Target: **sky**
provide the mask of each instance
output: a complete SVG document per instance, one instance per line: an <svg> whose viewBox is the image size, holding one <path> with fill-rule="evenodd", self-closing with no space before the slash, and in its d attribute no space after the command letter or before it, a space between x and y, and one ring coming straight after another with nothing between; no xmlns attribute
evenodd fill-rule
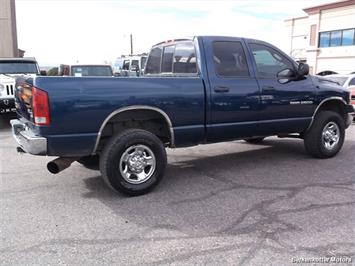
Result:
<svg viewBox="0 0 355 266"><path fill-rule="evenodd" d="M149 52L152 45L162 41L186 36L205 35L219 35L255 38L270 42L287 52L289 41L286 34L285 19L307 15L302 9L308 7L333 2L329 0L277 0L221 1L204 0L194 1L182 0L178 1L120 0L16 0L16 8L18 43L19 48L26 51L25 56L34 56L41 66L57 66L61 64L86 63L108 63L112 62L121 55L130 53L130 34L133 34L133 45L134 53Z"/></svg>

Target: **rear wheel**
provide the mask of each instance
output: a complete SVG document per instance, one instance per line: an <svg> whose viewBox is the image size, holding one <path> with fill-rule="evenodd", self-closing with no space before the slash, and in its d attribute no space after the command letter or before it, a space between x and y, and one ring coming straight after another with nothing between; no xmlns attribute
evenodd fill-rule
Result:
<svg viewBox="0 0 355 266"><path fill-rule="evenodd" d="M251 138L245 139L246 142L252 144L256 144L262 142L264 139L264 137L254 137L256 138Z"/></svg>
<svg viewBox="0 0 355 266"><path fill-rule="evenodd" d="M100 170L105 181L110 187L116 191L122 192L129 195L141 195L150 191L160 182L163 177L167 162L166 152L162 142L154 135L147 131L139 129L129 129L113 137L107 144L101 156L100 163Z"/></svg>
<svg viewBox="0 0 355 266"><path fill-rule="evenodd" d="M338 113L331 111L322 111L316 115L315 119L310 129L305 133L304 138L304 142L305 148L308 153L314 157L319 158L329 158L335 156L339 152L342 147L344 141L345 135L345 123L342 117Z"/></svg>

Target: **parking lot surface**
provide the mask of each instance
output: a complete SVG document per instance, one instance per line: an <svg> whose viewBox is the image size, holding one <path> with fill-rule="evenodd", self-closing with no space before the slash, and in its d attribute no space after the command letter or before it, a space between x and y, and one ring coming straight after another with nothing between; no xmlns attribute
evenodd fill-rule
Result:
<svg viewBox="0 0 355 266"><path fill-rule="evenodd" d="M346 258L347 265L355 262L355 124L348 129L343 149L335 158L324 160L311 158L305 153L302 140L268 138L260 145L251 145L241 141L199 146L192 148L168 150L168 165L165 179L152 193L138 197L128 197L112 192L103 182L99 172L86 169L77 163L57 175L50 174L46 169L46 163L53 158L17 154L8 123L10 118L0 119L0 197L1 203L0 228L1 242L0 251L1 265L149 265L163 264L184 265L192 264L223 265L291 265L303 258Z"/></svg>

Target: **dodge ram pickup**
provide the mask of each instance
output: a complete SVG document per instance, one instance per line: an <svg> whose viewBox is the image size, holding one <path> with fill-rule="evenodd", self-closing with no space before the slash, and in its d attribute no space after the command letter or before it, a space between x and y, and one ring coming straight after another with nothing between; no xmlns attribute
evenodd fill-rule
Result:
<svg viewBox="0 0 355 266"><path fill-rule="evenodd" d="M163 178L167 162L165 147L183 147L238 139L257 144L269 136L303 138L306 152L317 158L330 158L338 153L344 143L345 129L351 124L351 114L355 112L350 102L349 91L334 83L309 74L308 64L297 63L279 49L263 41L234 37L198 36L192 38L172 40L154 45L148 57L144 77L137 78L83 77L34 77L18 79L16 85L16 107L19 118L11 121L14 139L18 142L18 151L38 155L59 156L46 165L50 173L57 173L77 161L86 167L100 169L103 179L112 189L131 195L138 195L146 193L155 187Z"/></svg>

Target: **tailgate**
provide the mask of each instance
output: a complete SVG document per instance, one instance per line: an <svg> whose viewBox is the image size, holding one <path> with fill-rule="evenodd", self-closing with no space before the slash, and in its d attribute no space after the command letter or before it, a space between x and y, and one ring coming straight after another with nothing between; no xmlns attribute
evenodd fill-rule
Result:
<svg viewBox="0 0 355 266"><path fill-rule="evenodd" d="M29 121L33 122L32 105L32 86L33 82L32 78L28 79L22 77L16 79L15 100L15 105L17 114L22 117L28 120Z"/></svg>

